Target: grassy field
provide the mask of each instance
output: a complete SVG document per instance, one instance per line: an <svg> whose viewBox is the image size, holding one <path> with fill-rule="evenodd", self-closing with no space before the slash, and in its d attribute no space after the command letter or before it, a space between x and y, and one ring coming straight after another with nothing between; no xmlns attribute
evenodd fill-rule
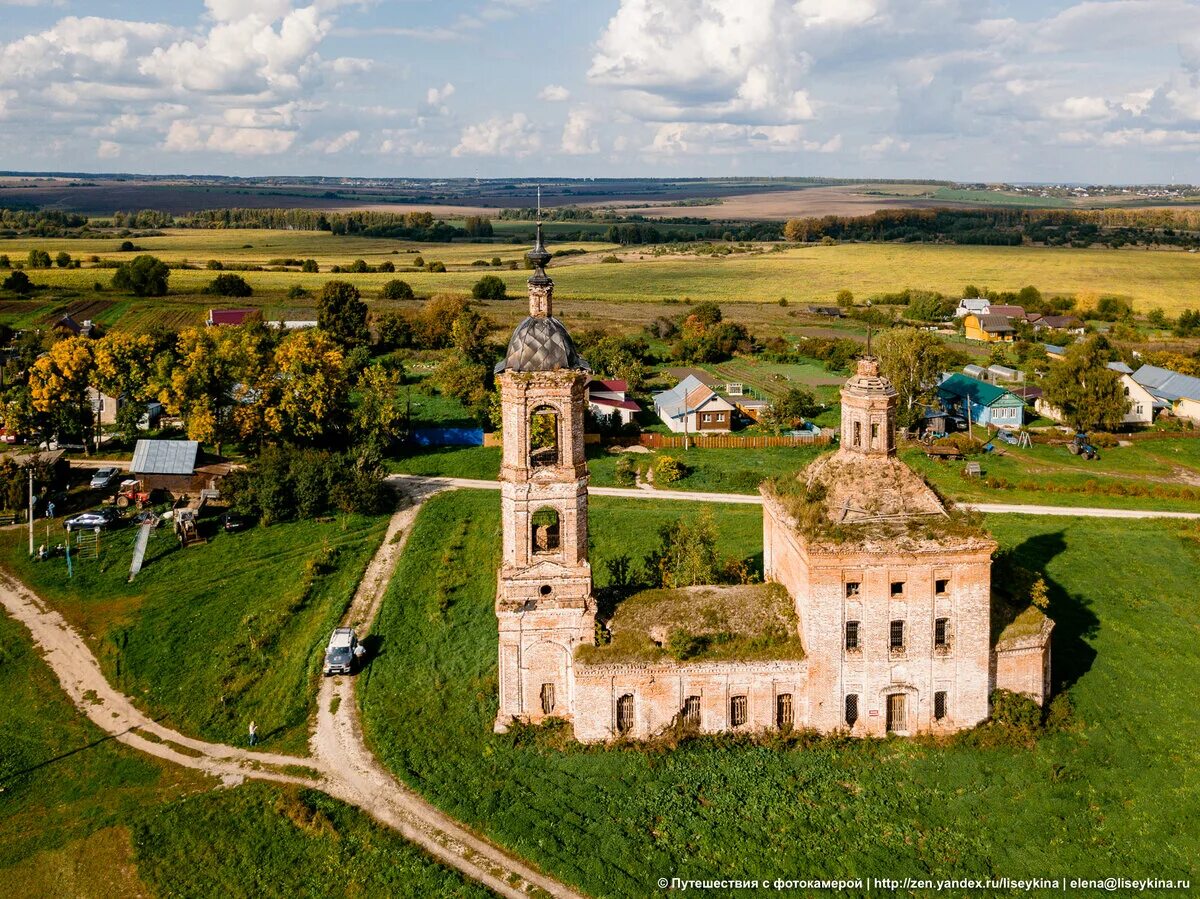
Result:
<svg viewBox="0 0 1200 899"><path fill-rule="evenodd" d="M999 290L1014 290L1031 283L1047 294L1072 294L1084 291L1128 297L1141 312L1158 306L1171 314L1200 305L1200 255L1169 251L879 244L848 244L723 257L687 255L637 259L630 253L623 265L599 264L597 255L555 263L553 276L563 300L604 300L645 303L686 297L730 303L827 302L842 288L849 288L860 298L910 287L955 295L968 283ZM441 291L468 291L482 273L495 273L507 282L510 294L523 297L527 272L470 266L474 260L520 260L526 247L512 244L422 244L330 235L325 232L215 231L173 231L162 237L137 239L138 246L171 261L201 264L208 259L264 265L274 258L316 258L323 270L315 275L295 271L243 273L259 294L249 302L266 306L269 315L289 315L312 304L286 300L283 293L297 284L315 292L329 276L328 267L361 258L374 265L388 258L401 270L419 254L425 262L441 261L453 269L445 273L410 272L344 275L371 296L393 277L402 277L422 296ZM121 257L114 241L16 239L0 242L0 250L18 260L34 245L55 253L62 248L76 256ZM35 283L91 293L95 281L108 285L112 271L86 268L38 270L32 273ZM213 272L201 269L172 271L171 295L150 305L172 307L177 295L192 294L196 303L206 301L198 292L213 279ZM575 246L593 253L608 251L609 246L589 243L551 247L556 250ZM6 318L15 314L6 304L0 312ZM92 298L112 299L110 292Z"/></svg>
<svg viewBox="0 0 1200 899"><path fill-rule="evenodd" d="M408 897L489 895L429 859L397 835L382 828L357 811L312 792L250 784L228 791L199 773L150 758L107 738L74 709L20 625L0 614L0 881L18 885L26 897L165 895L195 897L256 894L266 896L390 895Z"/></svg>
<svg viewBox="0 0 1200 899"><path fill-rule="evenodd" d="M1058 876L1196 877L1200 835L1188 823L1200 813L1200 746L1194 738L1200 719L1189 685L1200 675L1195 580L1200 571L1200 540L1171 523L989 517L988 525L1023 564L1046 573L1055 619L1055 682L1069 692L1078 712L1076 730L1044 737L1031 749L981 749L914 741L824 742L790 751L708 739L673 752L544 747L540 741L491 733L496 687L494 597L499 512L494 494L461 493L435 498L422 512L385 601L379 629L384 649L359 684L369 738L390 768L437 804L552 872L597 896L652 895L659 877ZM602 557L613 548L640 550L658 517L673 511L639 503L595 503L592 519L593 563L602 582ZM724 548L752 556L759 551L757 509L720 509L717 514ZM1118 545L1138 547L1117 565L1095 565ZM444 612L435 599L438 582L449 575L453 586Z"/></svg>
<svg viewBox="0 0 1200 899"><path fill-rule="evenodd" d="M362 573L384 532L387 518L352 516L322 523L306 521L213 536L209 543L180 550L170 532L163 527L152 537L143 570L132 585L126 583L135 530L127 528L102 537L100 559L74 562L74 577L69 579L64 559L31 563L21 534L9 530L0 547L3 565L62 612L92 643L110 681L137 700L165 724L208 739L237 743L244 740L249 720L256 720L263 745L277 751L304 753L324 643L352 597ZM61 525L55 523L51 539L61 539Z"/></svg>
<svg viewBox="0 0 1200 899"><path fill-rule="evenodd" d="M929 460L920 449L912 448L902 451L902 457L946 495L964 501L1196 511L1195 491L1200 490L1200 440L1191 437L1136 441L1130 445L1101 449L1101 459L1089 462L1069 454L1065 446L1035 444L1028 448L1005 447L1003 456L978 456L983 478L963 478L964 463Z"/></svg>

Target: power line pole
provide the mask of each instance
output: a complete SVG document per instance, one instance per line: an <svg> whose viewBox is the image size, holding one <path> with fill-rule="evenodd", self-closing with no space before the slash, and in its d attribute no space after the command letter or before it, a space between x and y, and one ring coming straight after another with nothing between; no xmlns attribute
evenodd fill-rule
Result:
<svg viewBox="0 0 1200 899"><path fill-rule="evenodd" d="M29 499L28 506L28 527L29 553L32 557L35 551L34 546L34 499L33 476L33 467L31 463L28 470L29 476L28 495Z"/></svg>

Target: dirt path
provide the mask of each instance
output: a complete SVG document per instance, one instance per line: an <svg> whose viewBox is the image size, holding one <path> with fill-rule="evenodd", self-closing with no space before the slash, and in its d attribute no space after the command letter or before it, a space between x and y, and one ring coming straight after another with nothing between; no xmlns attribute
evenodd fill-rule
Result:
<svg viewBox="0 0 1200 899"><path fill-rule="evenodd" d="M1112 508L960 502L958 506L989 513L1055 515L1075 517L1122 518L1140 519L1157 518L1200 519L1200 512L1165 511ZM629 498L736 504L761 504L762 500L758 494L739 494L657 489L650 485L642 485L638 488L590 487L588 494ZM407 484L409 489L430 487L499 490L500 482L490 480L410 475L398 475L389 476L389 482Z"/></svg>
<svg viewBox="0 0 1200 899"><path fill-rule="evenodd" d="M373 757L363 739L351 678L325 678L320 691L317 721L311 740L312 758L259 752L193 739L156 723L107 682L94 655L82 639L54 609L17 581L0 573L0 604L12 617L26 626L72 702L99 728L126 745L159 758L212 775L231 787L251 778L313 787L359 808L426 850L432 857L508 898L554 896L573 899L579 895L465 828L394 779ZM448 486L433 482L403 485L400 511L393 516L381 546L367 568L346 618L365 634L377 615L385 590L423 500Z"/></svg>

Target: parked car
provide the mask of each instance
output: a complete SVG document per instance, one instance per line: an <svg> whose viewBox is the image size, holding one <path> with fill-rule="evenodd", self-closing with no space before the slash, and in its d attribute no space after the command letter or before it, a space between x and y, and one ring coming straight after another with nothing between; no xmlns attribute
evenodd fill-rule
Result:
<svg viewBox="0 0 1200 899"><path fill-rule="evenodd" d="M358 644L354 628L336 628L331 635L326 651L323 671L326 676L334 674L351 674L357 656Z"/></svg>
<svg viewBox="0 0 1200 899"><path fill-rule="evenodd" d="M26 436L15 433L6 428L0 428L0 442L7 444L24 444L26 441Z"/></svg>
<svg viewBox="0 0 1200 899"><path fill-rule="evenodd" d="M222 529L227 532L234 532L242 530L250 526L250 521L244 516L231 512L227 512L221 516L220 520Z"/></svg>
<svg viewBox="0 0 1200 899"><path fill-rule="evenodd" d="M110 486L117 476L117 469L110 467L97 469L89 483L90 488L95 489L104 489Z"/></svg>
<svg viewBox="0 0 1200 899"><path fill-rule="evenodd" d="M118 514L110 508L103 508L92 512L86 512L65 520L64 525L67 531L95 528L107 528L118 522Z"/></svg>

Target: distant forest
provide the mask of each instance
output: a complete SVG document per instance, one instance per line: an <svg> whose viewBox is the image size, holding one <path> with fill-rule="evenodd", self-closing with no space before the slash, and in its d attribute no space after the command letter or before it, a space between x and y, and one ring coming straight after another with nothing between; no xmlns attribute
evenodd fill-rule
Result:
<svg viewBox="0 0 1200 899"><path fill-rule="evenodd" d="M1076 247L1137 245L1200 248L1200 209L1142 209L1056 210L997 207L975 210L949 209L884 210L861 216L830 216L794 219L786 223L763 221L716 221L686 217L653 220L637 215L619 215L610 210L565 206L544 210L543 219L556 223L555 240L608 242L629 245L676 243L698 241L794 241L920 242L1008 246L1027 244ZM512 231L510 226L497 235L488 216L469 216L459 226L437 218L430 212L328 211L299 208L230 208L206 210L180 216L155 210L116 213L105 219L90 219L80 214L50 210L0 208L0 238L23 236L63 238L111 235L112 231L146 234L163 228L299 230L423 242L473 241L522 242L530 235ZM497 209L496 221L533 223L534 209ZM580 231L561 226L580 223Z"/></svg>

